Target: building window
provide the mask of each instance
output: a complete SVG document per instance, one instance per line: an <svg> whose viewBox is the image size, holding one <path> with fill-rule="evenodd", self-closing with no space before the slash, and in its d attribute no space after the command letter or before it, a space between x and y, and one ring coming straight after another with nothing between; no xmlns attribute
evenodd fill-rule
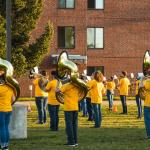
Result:
<svg viewBox="0 0 150 150"><path fill-rule="evenodd" d="M61 8L65 9L68 8L74 8L75 4L74 0L58 0L58 7Z"/></svg>
<svg viewBox="0 0 150 150"><path fill-rule="evenodd" d="M104 9L104 0L88 0L88 9Z"/></svg>
<svg viewBox="0 0 150 150"><path fill-rule="evenodd" d="M75 48L75 31L74 27L58 27L58 47L61 48Z"/></svg>
<svg viewBox="0 0 150 150"><path fill-rule="evenodd" d="M103 30L105 29L102 28L87 28L87 48L91 49L98 48L104 48L104 41L103 43L104 39L103 41L104 35L102 34L104 34Z"/></svg>
<svg viewBox="0 0 150 150"><path fill-rule="evenodd" d="M101 71L104 75L104 66L88 66L87 69L87 75L90 76L96 71Z"/></svg>

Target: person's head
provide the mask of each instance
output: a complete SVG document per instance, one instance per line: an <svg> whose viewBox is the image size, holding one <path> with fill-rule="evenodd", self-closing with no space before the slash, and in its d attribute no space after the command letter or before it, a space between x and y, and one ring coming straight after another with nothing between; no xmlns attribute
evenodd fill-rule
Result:
<svg viewBox="0 0 150 150"><path fill-rule="evenodd" d="M122 74L125 78L127 76L127 72L126 71L122 71Z"/></svg>
<svg viewBox="0 0 150 150"><path fill-rule="evenodd" d="M40 73L42 74L40 75L47 76L47 72L44 70L43 69Z"/></svg>
<svg viewBox="0 0 150 150"><path fill-rule="evenodd" d="M53 70L52 72L51 70L51 74L54 78L58 78L58 74L57 71Z"/></svg>
<svg viewBox="0 0 150 150"><path fill-rule="evenodd" d="M104 77L103 75L100 71L96 71L94 74L94 79L99 82L102 82Z"/></svg>

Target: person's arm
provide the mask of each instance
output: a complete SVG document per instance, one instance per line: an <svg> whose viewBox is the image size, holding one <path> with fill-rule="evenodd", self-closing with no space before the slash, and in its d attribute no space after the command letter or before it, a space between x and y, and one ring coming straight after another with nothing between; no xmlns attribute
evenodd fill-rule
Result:
<svg viewBox="0 0 150 150"><path fill-rule="evenodd" d="M13 95L11 99L11 103L13 103L15 101L16 97Z"/></svg>

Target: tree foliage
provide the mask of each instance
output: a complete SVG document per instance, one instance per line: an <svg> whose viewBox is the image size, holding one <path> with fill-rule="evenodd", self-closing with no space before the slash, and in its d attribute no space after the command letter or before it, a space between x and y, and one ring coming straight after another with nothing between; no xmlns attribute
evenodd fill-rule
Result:
<svg viewBox="0 0 150 150"><path fill-rule="evenodd" d="M25 72L33 67L38 65L41 63L42 59L47 52L54 33L53 27L52 23L48 22L45 28L45 29L44 33L31 44L29 43L31 31L34 29L42 11L43 5L43 0L12 0L12 57L11 61L14 67L16 75L19 76L23 75ZM5 17L5 8L4 10L6 3L2 0L0 0L0 13L3 20ZM2 53L3 54L5 52L1 52L2 50L0 49L0 54ZM1 25L0 23L0 27L1 29Z"/></svg>

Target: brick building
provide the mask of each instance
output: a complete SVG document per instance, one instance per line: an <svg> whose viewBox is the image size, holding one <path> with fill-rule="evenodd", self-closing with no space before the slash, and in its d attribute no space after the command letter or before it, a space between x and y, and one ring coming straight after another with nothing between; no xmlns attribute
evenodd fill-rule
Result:
<svg viewBox="0 0 150 150"><path fill-rule="evenodd" d="M107 77L114 74L119 75L122 70L126 70L127 72L132 73L142 72L142 63L143 57L145 50L150 49L150 12L149 14L150 5L149 0L142 0L144 1L134 0L45 0L43 12L35 30L33 32L31 42L42 33L47 22L49 20L54 23L54 28L55 34L50 49L50 54L46 56L41 65L41 67L49 70L54 67L54 65L56 62L57 56L62 50L66 50L72 59L76 61L79 67L80 72L87 68L88 75L96 69L102 70ZM23 85L30 84L30 80L29 82L24 81ZM27 95L30 93L26 92L22 95Z"/></svg>

